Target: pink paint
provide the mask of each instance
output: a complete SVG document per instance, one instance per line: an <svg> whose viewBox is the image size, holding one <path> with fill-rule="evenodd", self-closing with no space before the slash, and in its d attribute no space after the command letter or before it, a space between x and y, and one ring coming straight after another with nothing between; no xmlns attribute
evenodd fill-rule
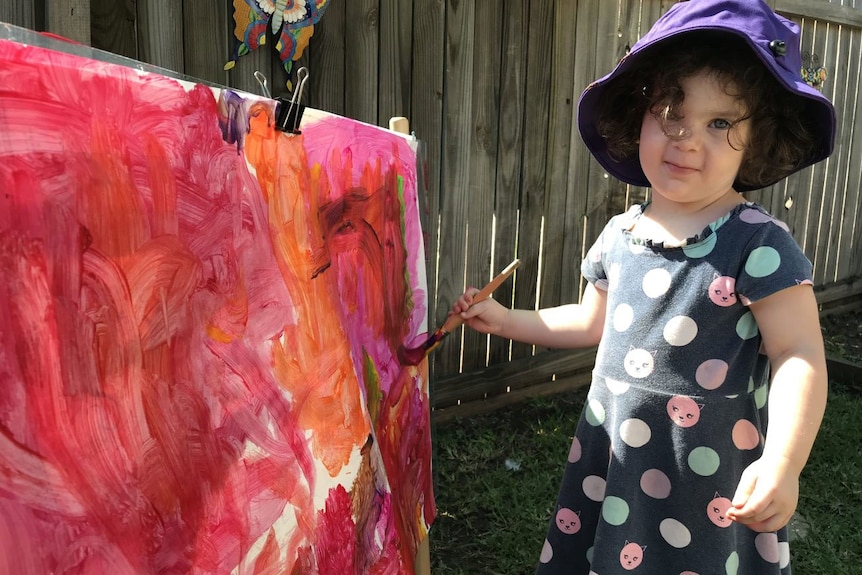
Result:
<svg viewBox="0 0 862 575"><path fill-rule="evenodd" d="M397 347L420 330L426 313L421 233L416 206L416 156L403 138L338 117L307 124L299 137L273 131L268 106L228 91L216 97L210 88L0 40L0 298L0 518L0 565L14 573L176 573L287 572L312 566L323 575L351 572L412 573L415 549L436 514L431 487L427 364L403 369L395 358Z"/></svg>

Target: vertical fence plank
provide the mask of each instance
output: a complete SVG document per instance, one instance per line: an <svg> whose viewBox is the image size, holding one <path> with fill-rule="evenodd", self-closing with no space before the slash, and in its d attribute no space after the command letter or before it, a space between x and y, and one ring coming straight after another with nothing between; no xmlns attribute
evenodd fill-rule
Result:
<svg viewBox="0 0 862 575"><path fill-rule="evenodd" d="M312 38L313 42L309 47L308 69L310 74L307 87L308 95L308 104L316 108L340 115L345 115L346 88L345 79L345 69L347 57L345 50L346 2L332 0L319 23Z"/></svg>
<svg viewBox="0 0 862 575"><path fill-rule="evenodd" d="M229 77L223 66L230 56L229 40L232 36L233 23L232 12L228 13L227 3L221 2L214 3L208 0L182 0L184 36L184 63L185 73L193 77L221 85L228 85Z"/></svg>
<svg viewBox="0 0 862 575"><path fill-rule="evenodd" d="M444 75L444 35L445 5L438 0L415 0L413 10L411 101L410 117L412 129L424 145L424 164L418 167L424 177L426 189L426 212L428 224L425 228L428 294L429 329L435 329L437 293L438 218L440 211L443 136L442 138ZM433 360L431 364L432 371L435 366Z"/></svg>
<svg viewBox="0 0 862 575"><path fill-rule="evenodd" d="M371 124L387 126L389 118L378 118L378 34L379 30L378 21L378 0L352 0L346 3L346 22L350 24L345 29L346 33L345 40L346 53L350 55L350 65L345 68L345 92L351 96L345 100L345 116Z"/></svg>
<svg viewBox="0 0 862 575"><path fill-rule="evenodd" d="M0 22L4 22L9 24L34 30L37 28L35 4L34 0L4 0L0 5Z"/></svg>
<svg viewBox="0 0 862 575"><path fill-rule="evenodd" d="M542 236L547 195L556 192L549 188L547 171L548 165L548 144L550 128L549 120L552 100L552 76L548 70L553 59L554 31L554 7L551 2L531 1L527 34L523 144L523 161L521 167L521 184L519 205L518 240L518 257L523 261L516 275L516 288L514 296L514 308L536 309L538 303L539 279L545 264L542 259ZM511 359L527 357L533 354L533 346L521 343L512 343Z"/></svg>
<svg viewBox="0 0 862 575"><path fill-rule="evenodd" d="M138 59L156 66L175 71L179 73L185 73L185 68L183 60L183 40L184 34L182 4L174 0L137 0L137 47Z"/></svg>
<svg viewBox="0 0 862 575"><path fill-rule="evenodd" d="M830 173L824 183L824 197L819 219L814 276L815 285L834 282L839 278L838 263L846 249L841 240L845 233L844 222L844 212L851 190L846 187L850 167L847 147L854 124L855 96L859 85L860 64L858 58L857 36L852 28L844 26L833 26L834 52L822 55L820 62L828 71L829 77L821 89L834 103L841 128L835 151L830 160ZM842 82L835 82L835 78L844 78Z"/></svg>
<svg viewBox="0 0 862 575"><path fill-rule="evenodd" d="M788 180L789 192L794 199L792 208L791 229L810 260L816 264L817 254L817 241L819 216L823 208L824 188L827 181L828 169L832 162L831 158L802 171ZM833 42L831 38L833 34L827 23L815 20L803 19L802 49L823 56Z"/></svg>
<svg viewBox="0 0 862 575"><path fill-rule="evenodd" d="M848 88L855 96L855 100L845 108L845 116L838 119L848 127L846 133L850 135L841 144L848 157L848 177L844 185L845 195L841 225L842 231L839 242L841 252L836 265L836 281L848 280L862 276L862 201L862 98L857 97L860 92L862 81L858 72L854 78L847 78ZM862 31L855 29L852 34L848 58L853 59L857 62L862 58ZM836 77L835 82L841 81Z"/></svg>
<svg viewBox="0 0 862 575"><path fill-rule="evenodd" d="M45 0L46 31L50 32L83 44L90 45L91 41L90 10L90 0Z"/></svg>
<svg viewBox="0 0 862 575"><path fill-rule="evenodd" d="M466 283L481 288L496 273L491 269L492 237L494 221L494 188L496 180L497 135L499 120L500 40L502 33L502 0L476 0L473 34L473 68L471 92L472 98L471 114L467 117L471 130L468 186L466 187L468 222L466 248ZM462 358L462 369L467 371L486 366L487 343L488 336L467 329L463 334L464 354Z"/></svg>
<svg viewBox="0 0 862 575"><path fill-rule="evenodd" d="M139 59L137 47L136 8L134 0L90 0L91 6L90 12L91 22L91 41L93 47L135 59Z"/></svg>
<svg viewBox="0 0 862 575"><path fill-rule="evenodd" d="M400 0L380 0L379 52L380 56L378 110L378 124L385 125L389 118L399 116L408 116L411 107L412 55L412 39L413 3Z"/></svg>
<svg viewBox="0 0 862 575"><path fill-rule="evenodd" d="M248 54L239 58L233 68L228 71L228 85L235 89L259 95L264 95L259 83L254 74L259 70L267 79L267 89L274 93L270 79L270 72L273 58L279 60L277 53L274 58L274 48L267 43Z"/></svg>
<svg viewBox="0 0 862 575"><path fill-rule="evenodd" d="M541 225L519 230L519 211L521 195L526 108L534 104L532 100L548 92L541 90L534 94L528 83L529 76L528 64L532 9L547 2L528 2L520 0L505 0L502 12L502 51L500 69L499 123L498 134L494 211L496 219L496 232L491 273L496 273L509 263L515 256L521 257L523 243L536 247ZM495 292L494 297L506 307L511 307L514 302L513 294L522 277L521 271L530 265L533 271L533 285L535 285L535 271L538 265L536 248L532 253L532 262L523 257L521 266L512 280L506 282ZM491 337L488 358L489 365L510 360L510 341ZM542 83L548 85L543 76ZM543 14L536 14L537 20ZM541 10L546 15L549 10Z"/></svg>
<svg viewBox="0 0 862 575"><path fill-rule="evenodd" d="M472 125L472 94L474 73L473 66L475 5L472 1L446 0L445 63L446 77L443 106L444 113L442 170L440 207L439 258L435 326L443 322L450 305L465 288L466 243L469 203L470 165ZM441 373L452 374L460 372L460 329L435 352L435 361Z"/></svg>
<svg viewBox="0 0 862 575"><path fill-rule="evenodd" d="M829 259L830 239L831 231L837 231L839 227L831 225L835 200L840 194L837 185L837 179L842 176L843 165L839 154L834 154L828 159L809 169L812 173L811 202L807 223L809 248L814 266L813 275L815 284L822 283L826 276L827 264ZM823 28L825 32L817 46L812 47L810 54L819 57L821 63L828 63L834 71L839 71L842 78L847 71L847 63L838 54L841 26L827 23ZM823 86L824 93L834 104L839 114L843 111L843 99L836 88L836 84L832 82ZM839 122L839 138L846 127Z"/></svg>
<svg viewBox="0 0 862 575"><path fill-rule="evenodd" d="M556 0L554 7L551 66L551 95L546 176L547 186L544 209L545 221L542 253L541 258L543 266L538 306L546 307L562 303L562 289L563 245L567 240L565 236L565 209L566 191L569 185L571 146L573 140L574 120L574 111L579 93L574 87L586 86L593 73L593 66L588 64L588 58L576 58L576 53L587 53L593 51L588 38L595 38L593 2L579 2L575 0ZM585 173L588 157L583 153L575 157L574 174ZM580 243L580 237L571 240Z"/></svg>

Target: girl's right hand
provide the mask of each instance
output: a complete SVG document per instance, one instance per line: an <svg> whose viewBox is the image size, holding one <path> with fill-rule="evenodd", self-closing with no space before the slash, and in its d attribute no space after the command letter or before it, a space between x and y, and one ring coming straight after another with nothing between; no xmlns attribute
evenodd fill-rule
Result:
<svg viewBox="0 0 862 575"><path fill-rule="evenodd" d="M452 307L451 314L460 314L465 324L472 329L481 333L499 334L501 331L510 310L491 298L475 303L473 299L480 290L474 287L470 287L459 297Z"/></svg>

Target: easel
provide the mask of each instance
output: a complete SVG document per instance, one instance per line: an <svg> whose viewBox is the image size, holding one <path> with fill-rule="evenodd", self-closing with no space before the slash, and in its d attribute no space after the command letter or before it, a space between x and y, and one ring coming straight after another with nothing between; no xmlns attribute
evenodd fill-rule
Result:
<svg viewBox="0 0 862 575"><path fill-rule="evenodd" d="M430 575L431 571L430 566L430 533L421 542L418 547L415 562L415 575ZM405 117L392 117L389 121L389 129L394 132L400 133L406 135L410 135L409 126L409 120Z"/></svg>

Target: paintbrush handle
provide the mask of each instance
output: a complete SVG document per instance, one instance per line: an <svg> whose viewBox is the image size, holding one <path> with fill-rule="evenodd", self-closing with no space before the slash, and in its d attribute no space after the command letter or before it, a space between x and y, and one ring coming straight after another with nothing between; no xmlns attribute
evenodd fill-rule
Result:
<svg viewBox="0 0 862 575"><path fill-rule="evenodd" d="M520 259L515 259L511 263L476 294L473 298L473 305L488 298L492 293L495 290L517 269L520 264ZM449 316L440 329L442 333L449 333L463 323L464 319L458 314L453 314Z"/></svg>

